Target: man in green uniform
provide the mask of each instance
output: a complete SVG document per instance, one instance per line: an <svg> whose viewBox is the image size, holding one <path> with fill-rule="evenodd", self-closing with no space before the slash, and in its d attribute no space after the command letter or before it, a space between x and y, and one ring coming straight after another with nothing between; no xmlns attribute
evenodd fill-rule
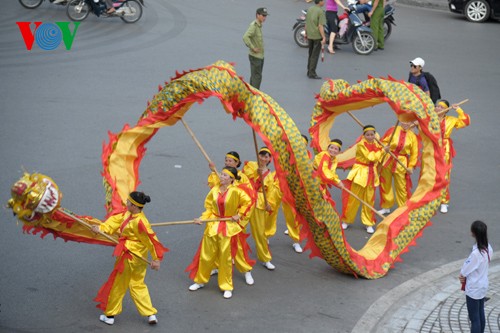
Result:
<svg viewBox="0 0 500 333"><path fill-rule="evenodd" d="M371 23L370 25L375 42L375 50L384 50L384 32L383 28L384 20L384 16L385 0L374 0L373 3L372 10L368 14L371 19Z"/></svg>
<svg viewBox="0 0 500 333"><path fill-rule="evenodd" d="M307 10L306 21L306 34L309 45L309 53L307 69L307 76L312 79L322 79L316 74L316 69L321 49L326 42L324 30L324 26L326 23L326 18L324 10L323 11L324 0L314 0L315 4Z"/></svg>
<svg viewBox="0 0 500 333"><path fill-rule="evenodd" d="M264 62L264 45L262 31L262 25L265 21L268 14L267 8L258 8L256 12L256 20L252 22L243 37L244 44L249 48L249 56L251 73L250 84L259 90L262 78L262 73Z"/></svg>

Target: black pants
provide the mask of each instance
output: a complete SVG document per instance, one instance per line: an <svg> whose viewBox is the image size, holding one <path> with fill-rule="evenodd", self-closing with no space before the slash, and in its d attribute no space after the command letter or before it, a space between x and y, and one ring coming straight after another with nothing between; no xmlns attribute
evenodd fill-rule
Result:
<svg viewBox="0 0 500 333"><path fill-rule="evenodd" d="M250 81L250 85L258 89L260 89L260 87L262 79L262 74L264 63L264 59L257 58L251 55L249 55L251 74Z"/></svg>
<svg viewBox="0 0 500 333"><path fill-rule="evenodd" d="M321 40L313 40L309 39L308 41L309 45L309 53L307 69L307 73L308 77L312 77L317 76L316 71L316 69L319 57L321 50Z"/></svg>

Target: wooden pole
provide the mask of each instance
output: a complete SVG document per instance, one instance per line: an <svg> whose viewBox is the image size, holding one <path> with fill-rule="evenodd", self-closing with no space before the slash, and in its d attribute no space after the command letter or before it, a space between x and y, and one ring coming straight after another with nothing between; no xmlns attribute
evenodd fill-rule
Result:
<svg viewBox="0 0 500 333"><path fill-rule="evenodd" d="M61 208L58 208L59 213L60 212L66 216L71 218L75 221L91 230L92 229L92 225L80 219L73 214L70 213ZM98 234L111 241L115 244L116 244L120 243L115 238L110 235L107 234L100 231L96 234ZM129 251L130 253L139 259L151 265L151 262L145 258L131 251Z"/></svg>
<svg viewBox="0 0 500 333"><path fill-rule="evenodd" d="M256 160L258 168L259 168L259 156L257 142L255 130L252 129L254 145L256 154L257 162ZM261 182L262 190L264 201L265 206L267 206L267 199L265 190L264 185L264 180L262 174L259 173L259 177Z"/></svg>
<svg viewBox="0 0 500 333"><path fill-rule="evenodd" d="M385 217L384 215L379 213L376 209L360 198L356 194L349 190L345 187L343 189L359 201L364 205L368 207L371 210L377 215L383 219L385 219Z"/></svg>
<svg viewBox="0 0 500 333"><path fill-rule="evenodd" d="M469 99L466 99L458 103L454 104L451 104L453 105L449 107L440 111L437 113L438 115L439 116L447 112L454 107L452 106L454 105L459 106L469 101ZM418 125L418 122L416 120L409 128L409 129L413 128Z"/></svg>
<svg viewBox="0 0 500 333"><path fill-rule="evenodd" d="M196 137L194 133L184 120L181 117L180 119L181 121L192 138L208 162L210 164L214 164L204 149L199 141ZM215 168L213 170L218 176L219 174Z"/></svg>
<svg viewBox="0 0 500 333"><path fill-rule="evenodd" d="M149 224L153 227L165 226L176 225L195 224L194 220L188 220L184 221L180 221L166 222L155 223ZM214 219L200 220L202 223L220 221L229 221L233 219L231 218L218 218Z"/></svg>
<svg viewBox="0 0 500 333"><path fill-rule="evenodd" d="M410 171L390 150L388 152L392 158L394 158L396 162L402 166L407 172L408 173L410 173ZM363 128L365 126L349 111L346 112ZM375 139L383 148L384 146L381 141L377 138L375 136Z"/></svg>
<svg viewBox="0 0 500 333"><path fill-rule="evenodd" d="M396 131L397 127L399 124L399 119L398 119L394 127L394 129L389 141L388 146L390 147ZM381 160L383 162L387 154L387 152L385 152Z"/></svg>

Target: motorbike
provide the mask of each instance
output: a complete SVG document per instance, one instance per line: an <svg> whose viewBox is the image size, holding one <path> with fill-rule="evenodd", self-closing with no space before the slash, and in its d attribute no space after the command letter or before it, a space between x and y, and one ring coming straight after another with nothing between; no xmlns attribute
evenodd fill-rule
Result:
<svg viewBox="0 0 500 333"><path fill-rule="evenodd" d="M127 23L135 23L141 18L144 4L143 0L113 0L113 5L116 11L108 15L106 6L104 2L99 0L68 0L67 7L67 14L70 19L74 21L83 21L91 12L98 17L118 17Z"/></svg>
<svg viewBox="0 0 500 333"><path fill-rule="evenodd" d="M392 5L395 1L387 1L387 5L385 6L384 21L383 29L384 31L384 39L387 40L392 32L392 25L396 26L394 17L395 9ZM353 4L355 9L358 14L363 13L364 17L364 21L366 26L370 26L370 18L368 15L369 9L364 6L365 5L360 4L358 0L348 0L348 4ZM371 3L370 8L371 10Z"/></svg>
<svg viewBox="0 0 500 333"><path fill-rule="evenodd" d="M19 0L20 4L24 7L30 9L34 9L40 6L44 0ZM59 5L63 5L66 6L68 1L69 0L47 0L51 3Z"/></svg>
<svg viewBox="0 0 500 333"><path fill-rule="evenodd" d="M376 45L370 28L363 24L363 22L359 17L355 10L354 5L348 5L349 10L347 15L346 26L342 27L341 28L334 41L334 45L352 43L353 50L358 54L364 55L368 55L374 51ZM303 15L298 18L292 29L294 32L294 39L297 45L301 47L308 47L308 43L305 30L305 16L308 12L306 10L302 10ZM327 25L324 26L325 36L329 37L330 33ZM343 29L345 32L341 33Z"/></svg>

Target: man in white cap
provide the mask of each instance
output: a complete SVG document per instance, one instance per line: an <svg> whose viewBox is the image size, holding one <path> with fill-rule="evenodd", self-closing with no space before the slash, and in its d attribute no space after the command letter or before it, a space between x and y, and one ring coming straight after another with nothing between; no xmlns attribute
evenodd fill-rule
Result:
<svg viewBox="0 0 500 333"><path fill-rule="evenodd" d="M430 96L430 92L429 85L425 77L422 72L425 62L422 58L418 57L410 61L410 75L408 81L409 82L414 84L418 86L426 93Z"/></svg>

